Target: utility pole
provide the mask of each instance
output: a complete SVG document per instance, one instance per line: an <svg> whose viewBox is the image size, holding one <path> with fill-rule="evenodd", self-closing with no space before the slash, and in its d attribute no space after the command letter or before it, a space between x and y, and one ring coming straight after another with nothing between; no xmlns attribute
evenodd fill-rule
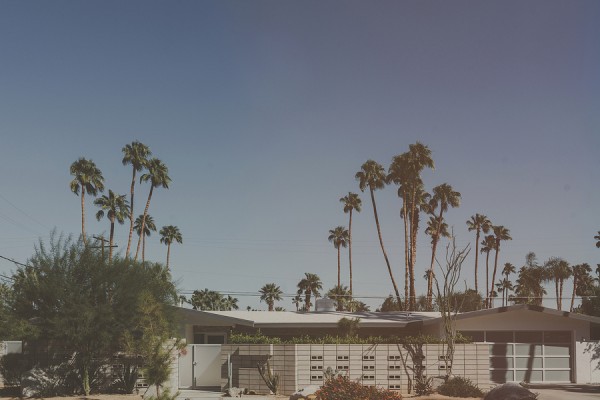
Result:
<svg viewBox="0 0 600 400"><path fill-rule="evenodd" d="M102 236L93 236L94 239L99 240L102 242L101 247L97 246L91 246L91 248L101 248L101 253L103 261L104 259L104 255L105 243L110 241ZM118 245L114 245L110 246L105 246L111 248L111 247L114 248L118 247Z"/></svg>

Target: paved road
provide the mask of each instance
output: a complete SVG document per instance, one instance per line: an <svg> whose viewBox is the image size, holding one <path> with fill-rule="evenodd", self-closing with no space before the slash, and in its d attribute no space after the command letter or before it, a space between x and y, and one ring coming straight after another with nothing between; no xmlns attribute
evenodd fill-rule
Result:
<svg viewBox="0 0 600 400"><path fill-rule="evenodd" d="M551 386L545 385L543 386L536 386L528 388L533 392L540 394L537 400L589 400L593 399L597 400L600 399L600 385L553 385Z"/></svg>

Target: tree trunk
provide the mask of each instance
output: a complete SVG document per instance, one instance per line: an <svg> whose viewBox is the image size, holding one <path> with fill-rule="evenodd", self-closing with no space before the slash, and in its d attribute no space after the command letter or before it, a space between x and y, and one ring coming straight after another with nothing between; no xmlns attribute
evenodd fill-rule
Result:
<svg viewBox="0 0 600 400"><path fill-rule="evenodd" d="M130 252L132 239L134 220L134 190L135 186L136 170L134 166L133 168L132 180L130 190L130 214L129 212L130 225L128 239L127 250L126 248L125 258L128 258Z"/></svg>
<svg viewBox="0 0 600 400"><path fill-rule="evenodd" d="M82 238L85 245L87 245L87 240L85 232L85 211L84 213L85 205L85 198L84 200L85 194L85 189L83 185L81 185L81 210L82 230Z"/></svg>
<svg viewBox="0 0 600 400"><path fill-rule="evenodd" d="M170 244L171 246L170 242L167 246L168 250L167 251L167 256L166 267L168 271L169 268L170 252Z"/></svg>
<svg viewBox="0 0 600 400"><path fill-rule="evenodd" d="M478 261L479 247L480 229L477 229L476 234L476 243L475 262L475 292L478 293Z"/></svg>
<svg viewBox="0 0 600 400"><path fill-rule="evenodd" d="M349 215L349 238L348 242L349 246L349 287L350 293L352 296L353 290L353 285L352 264L352 208L350 208Z"/></svg>
<svg viewBox="0 0 600 400"><path fill-rule="evenodd" d="M573 288L571 301L570 306L570 312L573 312L574 304L575 297L577 288L577 276L574 275L573 280Z"/></svg>
<svg viewBox="0 0 600 400"><path fill-rule="evenodd" d="M401 298L392 272L391 266L389 262L387 254L385 250L382 238L380 226L378 218L377 210L375 201L374 196L374 191L370 186L370 192L376 224L378 235L379 240L380 244L384 257L392 283L396 296L398 304L402 303L401 302Z"/></svg>
<svg viewBox="0 0 600 400"><path fill-rule="evenodd" d="M145 249L146 235L144 234L142 238L142 263L146 262L145 261Z"/></svg>
<svg viewBox="0 0 600 400"><path fill-rule="evenodd" d="M409 258L410 268L409 275L410 281L409 296L410 294L409 310L413 311L416 307L415 273L416 258L417 250L418 215L418 211L415 203L416 197L416 191L412 197L412 201L410 205L410 222L409 220L410 228L410 260Z"/></svg>
<svg viewBox="0 0 600 400"><path fill-rule="evenodd" d="M558 310L561 311L562 309L562 303L563 285L563 280L561 277L559 284L559 290L558 303L559 305Z"/></svg>
<svg viewBox="0 0 600 400"><path fill-rule="evenodd" d="M437 220L437 225L435 235L432 239L433 239L432 248L432 255L431 259L430 268L428 272L428 278L427 301L428 306L431 310L432 306L432 299L433 291L432 285L435 274L434 273L434 266L437 244L439 240L440 228L442 221L443 211L440 207L440 214Z"/></svg>
<svg viewBox="0 0 600 400"><path fill-rule="evenodd" d="M139 239L138 240L136 252L135 256L134 261L137 261L138 256L140 248L141 241L141 237L144 235L145 227L145 222L149 207L149 206L153 192L153 185L151 185L151 186L148 197L143 216L141 230L141 234Z"/></svg>
<svg viewBox="0 0 600 400"><path fill-rule="evenodd" d="M488 305L488 308L491 308L493 305L493 291L497 269L498 255L500 247L500 243L499 240L496 244L495 260L494 267L490 289L490 297Z"/></svg>
<svg viewBox="0 0 600 400"><path fill-rule="evenodd" d="M488 308L489 306L489 292L487 292L489 285L489 254L491 250L488 250L486 253L486 293L487 291L485 298L485 308Z"/></svg>
<svg viewBox="0 0 600 400"><path fill-rule="evenodd" d="M409 244L410 240L409 225L409 219L407 213L406 200L403 199L403 202L401 214L403 219L404 231L404 242L405 264L405 285L404 289L405 299L405 305L404 309L409 309L409 297L410 269L410 251Z"/></svg>
<svg viewBox="0 0 600 400"><path fill-rule="evenodd" d="M115 218L113 216L110 220L111 224L110 228L109 247L109 264L112 260L113 249L114 229L114 222Z"/></svg>
<svg viewBox="0 0 600 400"><path fill-rule="evenodd" d="M560 310L560 304L559 287L559 283L558 278L555 278L555 292L556 298L557 310Z"/></svg>

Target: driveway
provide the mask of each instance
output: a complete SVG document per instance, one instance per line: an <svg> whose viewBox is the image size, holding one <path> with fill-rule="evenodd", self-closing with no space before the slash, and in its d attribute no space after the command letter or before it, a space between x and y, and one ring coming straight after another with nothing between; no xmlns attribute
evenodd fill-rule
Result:
<svg viewBox="0 0 600 400"><path fill-rule="evenodd" d="M532 392L540 394L537 400L577 400L600 399L600 385L578 385L573 384L569 385L530 385L529 388Z"/></svg>

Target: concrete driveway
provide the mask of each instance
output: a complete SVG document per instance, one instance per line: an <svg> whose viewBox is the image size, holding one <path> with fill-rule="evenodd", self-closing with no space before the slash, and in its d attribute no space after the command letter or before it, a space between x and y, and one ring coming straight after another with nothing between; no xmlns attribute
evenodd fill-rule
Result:
<svg viewBox="0 0 600 400"><path fill-rule="evenodd" d="M600 385L579 385L572 384L568 385L529 385L529 390L535 393L539 393L538 400L583 400L600 399Z"/></svg>

